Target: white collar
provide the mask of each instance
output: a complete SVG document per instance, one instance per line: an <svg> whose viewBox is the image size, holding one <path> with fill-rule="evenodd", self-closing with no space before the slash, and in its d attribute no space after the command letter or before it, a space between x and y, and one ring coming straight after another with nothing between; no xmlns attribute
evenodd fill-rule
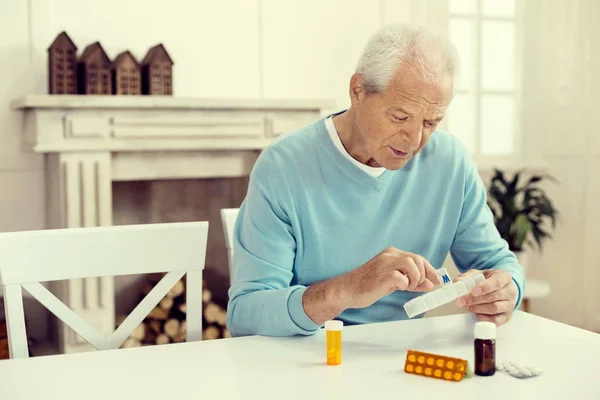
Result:
<svg viewBox="0 0 600 400"><path fill-rule="evenodd" d="M325 125L328 131L329 135L335 146L341 153L355 165L362 170L368 174L374 177L378 177L382 175L386 170L382 167L372 167L361 163L350 155L346 150L343 145L333 122L332 115L325 119Z"/></svg>

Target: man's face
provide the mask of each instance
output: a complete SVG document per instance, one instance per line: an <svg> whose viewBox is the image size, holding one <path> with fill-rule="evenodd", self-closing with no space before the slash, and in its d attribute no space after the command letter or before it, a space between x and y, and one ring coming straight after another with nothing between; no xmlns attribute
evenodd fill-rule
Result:
<svg viewBox="0 0 600 400"><path fill-rule="evenodd" d="M450 102L452 89L452 77L444 77L434 84L426 82L410 67L400 69L391 80L385 92L366 95L363 90L364 84L361 77L357 75L352 80L351 86L352 106L356 111L356 127L366 149L372 157L368 165L375 167L383 167L389 170L396 170L401 168L413 157L421 151L444 116L446 108Z"/></svg>

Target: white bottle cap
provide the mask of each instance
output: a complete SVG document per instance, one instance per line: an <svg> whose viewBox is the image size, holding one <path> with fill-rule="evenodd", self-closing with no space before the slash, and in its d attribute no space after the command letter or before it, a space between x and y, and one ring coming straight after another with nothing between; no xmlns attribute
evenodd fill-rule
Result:
<svg viewBox="0 0 600 400"><path fill-rule="evenodd" d="M487 322L481 321L475 323L474 331L474 335L476 339L480 339L487 340L496 338L496 325L492 322Z"/></svg>
<svg viewBox="0 0 600 400"><path fill-rule="evenodd" d="M325 322L325 329L329 331L341 331L343 328L343 321L335 320L330 320Z"/></svg>

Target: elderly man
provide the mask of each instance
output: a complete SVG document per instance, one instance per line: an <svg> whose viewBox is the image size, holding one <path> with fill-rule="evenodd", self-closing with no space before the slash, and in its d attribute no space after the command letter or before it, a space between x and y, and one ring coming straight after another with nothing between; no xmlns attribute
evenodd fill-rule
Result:
<svg viewBox="0 0 600 400"><path fill-rule="evenodd" d="M462 276L484 269L485 281L457 300L457 305L475 313L478 319L504 324L520 302L524 287L523 270L498 233L486 203L486 192L470 155L456 138L437 129L451 99L456 72L454 48L449 41L420 28L395 24L384 27L369 40L348 85L351 105L348 109L291 132L264 150L253 168L246 197L240 208L234 234L233 283L230 289L227 325L234 336L257 334L271 336L309 335L317 331L329 319L339 319L350 325L406 319L403 303L441 284L435 273L450 252Z"/></svg>

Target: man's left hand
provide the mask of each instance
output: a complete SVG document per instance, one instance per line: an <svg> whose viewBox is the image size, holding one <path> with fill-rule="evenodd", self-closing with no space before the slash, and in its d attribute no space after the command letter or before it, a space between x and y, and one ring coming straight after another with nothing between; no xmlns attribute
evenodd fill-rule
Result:
<svg viewBox="0 0 600 400"><path fill-rule="evenodd" d="M460 281L467 277L482 273L486 279L472 288L470 293L461 297L456 300L456 306L475 313L479 321L488 321L493 322L498 326L507 323L511 317L517 301L517 288L511 276L507 271L501 270L470 270L457 277L456 281Z"/></svg>

